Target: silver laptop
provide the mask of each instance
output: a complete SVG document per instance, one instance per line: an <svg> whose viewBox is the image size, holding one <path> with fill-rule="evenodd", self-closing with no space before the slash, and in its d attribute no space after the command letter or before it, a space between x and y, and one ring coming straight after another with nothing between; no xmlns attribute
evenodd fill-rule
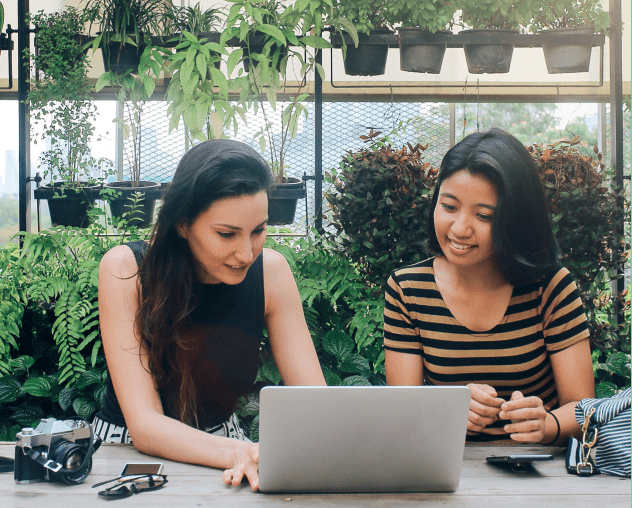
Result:
<svg viewBox="0 0 632 508"><path fill-rule="evenodd" d="M425 386L407 387L385 386L339 386L335 387L266 387L261 390L260 399L259 443L260 449L259 474L260 490L266 492L452 492L458 487L463 456L471 390L464 386L436 387Z"/></svg>

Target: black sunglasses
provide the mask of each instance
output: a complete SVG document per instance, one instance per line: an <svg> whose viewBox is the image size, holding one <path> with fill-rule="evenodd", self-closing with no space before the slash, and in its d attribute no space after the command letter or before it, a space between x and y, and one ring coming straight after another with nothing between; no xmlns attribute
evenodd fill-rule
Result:
<svg viewBox="0 0 632 508"><path fill-rule="evenodd" d="M99 497L110 499L120 499L129 497L134 494L149 491L156 490L163 487L168 481L166 475L155 474L139 476L135 475L127 479L120 477L93 485L92 488L94 488L111 482L118 481L120 485L115 485L97 493ZM129 486L125 484L130 484Z"/></svg>

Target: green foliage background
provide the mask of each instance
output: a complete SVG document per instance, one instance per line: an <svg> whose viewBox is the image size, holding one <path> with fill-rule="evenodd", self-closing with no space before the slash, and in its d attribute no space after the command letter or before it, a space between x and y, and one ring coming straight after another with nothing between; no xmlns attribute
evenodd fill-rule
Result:
<svg viewBox="0 0 632 508"><path fill-rule="evenodd" d="M90 420L101 403L104 393L105 365L98 326L97 276L100 259L108 249L121 242L146 237L148 232L126 227L124 221L114 225L100 208L91 212L100 217L87 229L56 228L37 234L24 234L24 248L11 242L0 248L0 440L13 440L15 433L25 426L35 426L42 417L65 418L76 414ZM344 231L345 241L335 235L321 236L314 230L304 237L268 239L267 246L277 250L287 259L296 279L307 323L328 385L384 385L383 322L383 293L361 259L354 258L352 244L363 240L362 233L356 237L347 225ZM554 209L553 223L557 225L562 251L573 254L565 261L579 282L591 326L594 370L598 396L606 396L630 384L630 292L613 296L609 288L610 277L615 269L627 260L629 246L613 233L623 214L629 219L629 196L618 197L608 185L608 168L599 168L599 180L592 179L584 187L566 181L564 188L547 186ZM258 391L262 386L282 383L266 338L262 343L260 368L253 394L240 401L238 412L252 439L258 440ZM558 151L567 156L574 145L572 141L553 147L536 145L534 154L541 158L546 150ZM392 200L388 213L397 217L411 206L409 200ZM356 214L357 222L367 223L371 216ZM115 226L122 236L106 236ZM620 309L625 315L622 323L615 318ZM596 156L589 164L592 169L600 164ZM588 252L577 250L578 245L587 246ZM617 249L621 249L617 255L608 255Z"/></svg>

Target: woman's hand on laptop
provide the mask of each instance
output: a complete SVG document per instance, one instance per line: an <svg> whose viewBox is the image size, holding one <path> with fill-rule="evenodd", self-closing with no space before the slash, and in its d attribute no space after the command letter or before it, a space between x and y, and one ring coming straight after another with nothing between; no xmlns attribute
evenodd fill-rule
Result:
<svg viewBox="0 0 632 508"><path fill-rule="evenodd" d="M510 400L502 405L501 411L499 416L503 419L511 420L512 423L505 425L504 430L510 434L511 439L519 442L530 443L539 443L544 438L546 413L542 400L538 397L533 396L525 398L523 394L519 391L514 391Z"/></svg>
<svg viewBox="0 0 632 508"><path fill-rule="evenodd" d="M233 456L233 467L224 471L223 476L223 480L225 484L239 485L245 475L248 480L253 490L258 490L259 484L258 472L259 452L259 447L258 443L248 443L235 441L236 446Z"/></svg>
<svg viewBox="0 0 632 508"><path fill-rule="evenodd" d="M471 392L470 408L469 413L467 427L468 434L479 432L496 421L501 410L501 406L506 400L497 397L497 391L492 387L485 384L468 384L467 386Z"/></svg>

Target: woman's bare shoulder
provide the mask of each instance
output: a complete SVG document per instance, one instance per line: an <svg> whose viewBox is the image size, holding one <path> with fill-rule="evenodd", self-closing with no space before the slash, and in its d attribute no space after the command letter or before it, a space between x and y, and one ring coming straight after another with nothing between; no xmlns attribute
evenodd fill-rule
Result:
<svg viewBox="0 0 632 508"><path fill-rule="evenodd" d="M265 268L277 269L283 269L289 266L284 256L280 253L272 249L264 248L263 251L263 262Z"/></svg>
<svg viewBox="0 0 632 508"><path fill-rule="evenodd" d="M138 268L136 260L133 251L125 245L119 245L106 252L101 261L99 272L100 276L109 275L119 278L127 279L133 277L137 274Z"/></svg>

